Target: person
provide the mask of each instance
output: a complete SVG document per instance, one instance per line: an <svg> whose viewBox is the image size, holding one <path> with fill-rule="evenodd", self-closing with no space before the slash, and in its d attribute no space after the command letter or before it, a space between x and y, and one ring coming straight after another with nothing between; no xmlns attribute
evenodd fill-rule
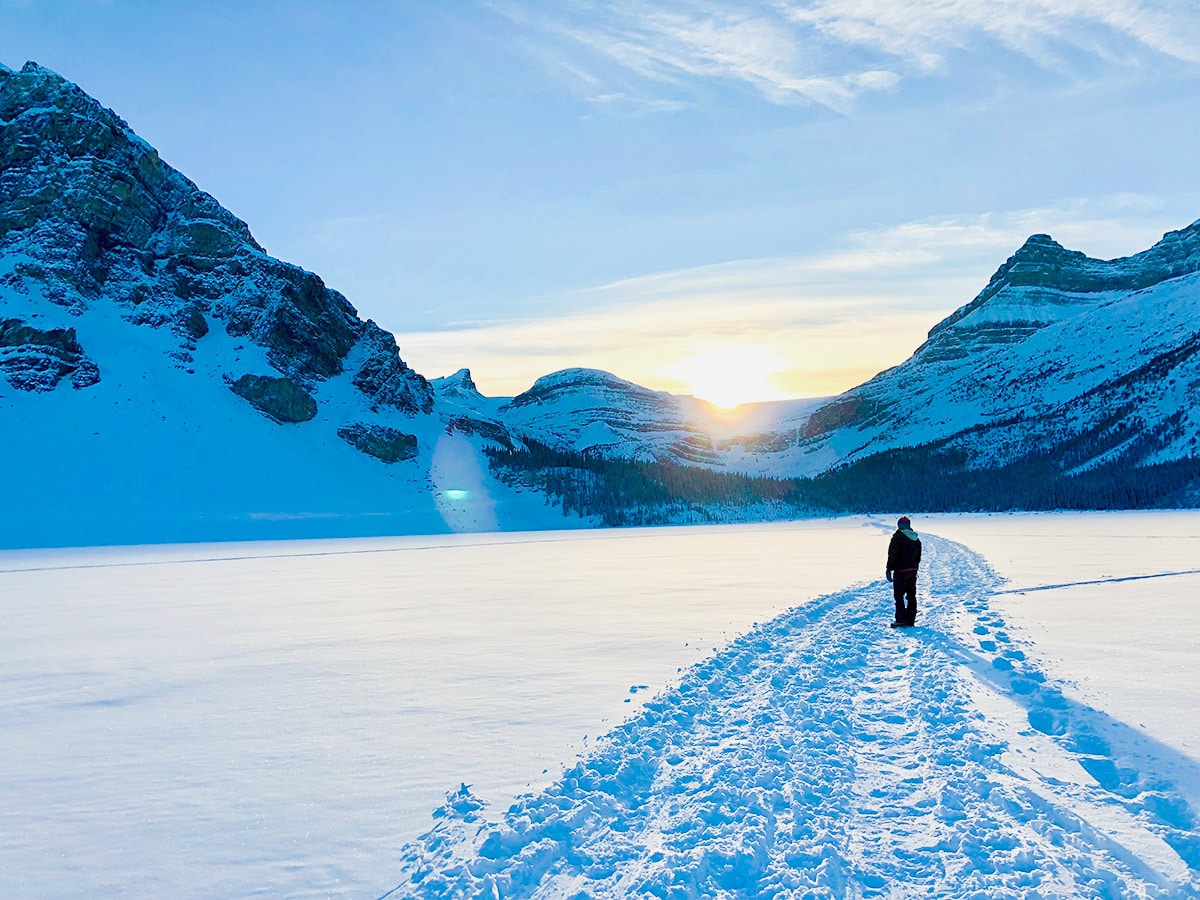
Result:
<svg viewBox="0 0 1200 900"><path fill-rule="evenodd" d="M917 534L912 530L910 520L906 515L897 521L897 530L890 540L886 569L886 577L893 585L895 608L895 619L891 627L912 627L915 623L917 609L916 596L916 582L921 556L921 543Z"/></svg>

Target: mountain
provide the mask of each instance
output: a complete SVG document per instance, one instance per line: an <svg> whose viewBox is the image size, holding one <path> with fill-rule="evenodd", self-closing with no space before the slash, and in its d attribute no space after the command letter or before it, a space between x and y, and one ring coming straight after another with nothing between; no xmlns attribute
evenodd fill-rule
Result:
<svg viewBox="0 0 1200 900"><path fill-rule="evenodd" d="M982 472L1036 461L1060 478L1106 469L1113 477L1130 478L1155 466L1191 463L1200 453L1200 224L1167 234L1143 254L1102 261L1065 249L1047 235L1033 235L996 273L977 297L937 325L909 360L835 399L815 411L792 446L774 458L775 471L795 475L816 474L908 448L923 448L943 459L958 458L958 468Z"/></svg>
<svg viewBox="0 0 1200 900"><path fill-rule="evenodd" d="M796 501L799 507L868 510L890 505L918 509L1040 508L1066 506L1198 505L1200 496L1200 224L1167 234L1147 252L1103 261L1063 247L1046 234L1033 235L998 270L976 297L938 324L908 360L838 397L768 411L759 409L724 424L694 401L654 395L603 374L569 371L544 378L521 403L493 407L493 414L512 429L552 448L618 459L674 461L735 473L798 481ZM607 510L608 501L595 495L579 508Z"/></svg>
<svg viewBox="0 0 1200 900"><path fill-rule="evenodd" d="M0 414L5 436L2 459L8 478L0 546L445 531L452 527L525 527L564 522L559 513L511 493L488 476L475 439L467 453L434 410L434 388L402 361L395 340L316 275L268 255L241 221L163 160L114 113L52 71L29 62L18 72L0 67ZM456 499L447 512L446 489L477 497L479 509ZM438 469L443 487L434 482L434 457L446 442Z"/></svg>
<svg viewBox="0 0 1200 900"><path fill-rule="evenodd" d="M788 447L787 428L798 429L824 400L806 399L748 404L734 411L722 410L698 398L651 390L600 370L573 367L540 377L530 389L512 398L486 398L478 392L466 369L432 383L441 408L456 408L465 415L488 419L511 436L530 439L556 450L643 462L662 461L736 469L766 449Z"/></svg>
<svg viewBox="0 0 1200 900"><path fill-rule="evenodd" d="M689 443L705 449L686 462L725 472L793 481L794 491L783 496L799 510L866 510L900 507L916 510L1090 507L1197 506L1200 496L1200 224L1165 235L1153 248L1130 257L1102 261L1064 248L1046 234L1033 235L1000 268L975 298L939 323L908 360L838 397L767 414L760 410L721 436L715 422L691 410ZM588 403L569 398L586 393L570 371L548 379L546 389L532 392L547 412L536 417L499 406L499 419L559 451L635 460L672 460L671 445L641 437L686 420L667 413L685 409L677 399L650 404L629 387L587 393ZM553 457L553 466L573 465L589 474L582 490L558 476L543 485L571 497L573 507L617 522L610 497L631 493L647 497L646 479L664 487L675 475L625 469L600 473L593 462ZM619 454L589 437L616 421L641 432L621 439ZM526 478L534 460L515 451L508 462ZM714 494L707 488L690 494L701 504ZM625 451L641 438L641 456Z"/></svg>
<svg viewBox="0 0 1200 900"><path fill-rule="evenodd" d="M703 402L648 389L606 372L575 367L539 378L528 390L514 397L496 411L508 429L555 447L623 459L649 461L666 457L683 462L716 462L712 437L704 427Z"/></svg>
<svg viewBox="0 0 1200 900"><path fill-rule="evenodd" d="M5 426L0 461L8 474L0 547L335 536L772 518L816 511L905 507L911 510L1103 506L1200 505L1200 222L1169 235L1144 254L1098 261L1036 234L1000 267L979 295L940 323L908 361L835 398L752 405L728 414L696 399L650 390L604 372L577 368L551 373L516 397L485 398L466 369L430 382L403 363L395 339L312 273L268 255L243 222L165 162L114 113L60 76L31 62L17 72L0 66L0 421Z"/></svg>

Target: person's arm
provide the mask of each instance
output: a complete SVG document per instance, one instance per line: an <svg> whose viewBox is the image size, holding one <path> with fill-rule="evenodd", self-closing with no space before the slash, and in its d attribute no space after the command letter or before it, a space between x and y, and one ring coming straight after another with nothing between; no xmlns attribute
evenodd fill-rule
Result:
<svg viewBox="0 0 1200 900"><path fill-rule="evenodd" d="M893 578L893 572L895 568L895 559L897 552L897 541L898 535L894 534L889 544L885 575L888 582L892 582Z"/></svg>

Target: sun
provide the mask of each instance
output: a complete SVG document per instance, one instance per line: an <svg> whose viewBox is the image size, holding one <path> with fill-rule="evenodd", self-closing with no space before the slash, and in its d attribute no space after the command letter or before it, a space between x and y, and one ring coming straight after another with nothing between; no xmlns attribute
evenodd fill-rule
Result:
<svg viewBox="0 0 1200 900"><path fill-rule="evenodd" d="M740 345L729 345L721 347L709 346L675 363L663 367L661 372L681 384L686 392L722 408L731 409L748 402L785 399L789 396L776 386L776 378L791 367L769 348Z"/></svg>

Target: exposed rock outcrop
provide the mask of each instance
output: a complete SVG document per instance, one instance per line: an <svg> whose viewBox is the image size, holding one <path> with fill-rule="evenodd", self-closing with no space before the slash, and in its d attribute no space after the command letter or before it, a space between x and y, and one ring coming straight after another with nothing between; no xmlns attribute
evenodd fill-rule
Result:
<svg viewBox="0 0 1200 900"><path fill-rule="evenodd" d="M69 377L74 388L80 389L100 382L99 368L87 356L77 339L75 328L40 330L17 319L5 319L0 322L0 369L13 387L24 391L39 392L53 390L63 378Z"/></svg>
<svg viewBox="0 0 1200 900"><path fill-rule="evenodd" d="M431 412L433 405L433 391L426 379L409 368L400 357L394 337L369 320L365 323L362 345L367 356L354 377L354 385L369 398L375 407L388 406L410 414Z"/></svg>
<svg viewBox="0 0 1200 900"><path fill-rule="evenodd" d="M973 333L993 342L1018 342L1047 324L1072 315L1093 301L1087 296L1105 292L1141 290L1171 279L1200 272L1200 220L1185 228L1165 234L1152 248L1135 255L1109 260L1094 259L1079 251L1068 250L1047 234L1033 234L994 274L985 288L970 302L939 323L929 333L928 351L943 353L942 344L958 344ZM961 349L948 351L952 357L967 351Z"/></svg>
<svg viewBox="0 0 1200 900"><path fill-rule="evenodd" d="M431 382L438 396L470 406L474 405L485 399L479 391L468 368L461 368L452 375L436 379Z"/></svg>
<svg viewBox="0 0 1200 900"><path fill-rule="evenodd" d="M340 437L365 454L389 464L417 457L418 452L418 439L413 435L403 433L391 427L361 423L353 423L339 428L337 432Z"/></svg>
<svg viewBox="0 0 1200 900"><path fill-rule="evenodd" d="M315 399L302 388L290 379L261 375L246 374L230 384L230 389L272 420L282 424L301 423L313 419L319 409Z"/></svg>
<svg viewBox="0 0 1200 900"><path fill-rule="evenodd" d="M511 434L505 426L499 422L467 416L451 416L447 421L446 431L450 434L459 433L479 436L497 445L509 450L513 449L515 444Z"/></svg>

